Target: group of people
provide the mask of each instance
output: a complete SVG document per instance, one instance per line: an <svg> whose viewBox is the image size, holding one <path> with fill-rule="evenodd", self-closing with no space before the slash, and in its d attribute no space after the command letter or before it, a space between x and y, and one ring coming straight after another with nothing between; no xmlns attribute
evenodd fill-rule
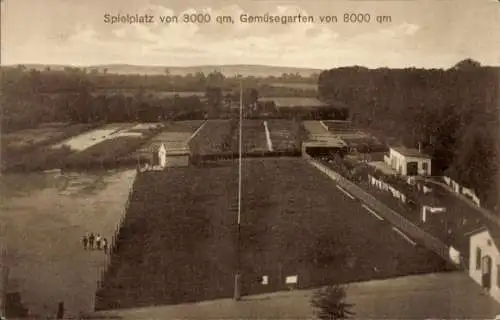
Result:
<svg viewBox="0 0 500 320"><path fill-rule="evenodd" d="M82 240L84 248L84 250L90 249L91 250L98 249L96 250L100 250L102 249L106 254L108 250L108 242L106 238L102 238L99 234L93 235L95 234L91 233L88 235L84 235Z"/></svg>

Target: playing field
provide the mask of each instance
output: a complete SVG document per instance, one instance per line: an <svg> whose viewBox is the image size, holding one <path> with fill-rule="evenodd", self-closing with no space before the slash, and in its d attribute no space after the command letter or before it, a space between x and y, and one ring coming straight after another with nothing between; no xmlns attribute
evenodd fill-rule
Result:
<svg viewBox="0 0 500 320"><path fill-rule="evenodd" d="M386 222L373 215L358 202L348 197L329 179L301 159L249 159L244 162L241 237L241 263L243 279L243 294L252 294L286 289L285 278L297 275L299 288L307 288L329 283L355 281L445 270L445 263L434 254L420 247ZM98 309L133 307L160 304L172 304L232 296L237 253L236 220L237 196L237 164L229 162L210 168L178 168L156 173L147 173L139 176L118 249L103 289L99 292ZM270 282L265 286L257 280L265 274Z"/></svg>
<svg viewBox="0 0 500 320"><path fill-rule="evenodd" d="M130 186L135 176L135 170L109 172L105 171L82 173L75 172L15 174L3 175L0 187L0 226L2 246L8 249L8 263L10 268L9 293L19 292L24 306L29 309L30 313L41 318L47 315L54 316L59 301L64 302L66 311L76 315L79 311L90 312L93 306L93 298L99 278L99 272L105 263L105 253L97 251L91 252L82 250L81 237L88 232L100 233L104 237L111 239L122 215L128 196Z"/></svg>

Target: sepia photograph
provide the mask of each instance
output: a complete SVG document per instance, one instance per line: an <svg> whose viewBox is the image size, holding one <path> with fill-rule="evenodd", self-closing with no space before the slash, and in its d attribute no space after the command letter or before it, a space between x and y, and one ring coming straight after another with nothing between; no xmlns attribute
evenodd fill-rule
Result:
<svg viewBox="0 0 500 320"><path fill-rule="evenodd" d="M312 320L365 319L500 319L500 1L494 0L66 0L1 0L0 5L0 129L0 319L121 319L128 320L297 319Z"/></svg>

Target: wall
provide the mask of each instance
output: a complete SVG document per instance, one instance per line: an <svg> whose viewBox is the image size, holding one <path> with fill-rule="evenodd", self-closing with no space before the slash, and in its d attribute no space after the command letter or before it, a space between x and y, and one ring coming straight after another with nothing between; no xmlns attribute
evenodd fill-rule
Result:
<svg viewBox="0 0 500 320"><path fill-rule="evenodd" d="M181 167L188 166L189 164L189 156L187 155L175 155L177 156L169 155L171 156L166 156L166 167Z"/></svg>
<svg viewBox="0 0 500 320"><path fill-rule="evenodd" d="M488 245L487 241L492 239L489 232L485 231L471 236L470 241L469 274L474 281L481 285L482 280L481 269L476 269L476 248L480 247L482 251L482 257L489 255L492 259L492 268L491 287L490 294L496 301L500 302L500 289L497 285L497 275L498 264L500 264L500 257L498 249L492 240L492 245Z"/></svg>

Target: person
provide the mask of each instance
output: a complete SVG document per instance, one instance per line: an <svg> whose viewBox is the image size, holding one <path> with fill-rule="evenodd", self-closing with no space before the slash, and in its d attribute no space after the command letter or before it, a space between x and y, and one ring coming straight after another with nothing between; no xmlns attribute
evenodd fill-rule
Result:
<svg viewBox="0 0 500 320"><path fill-rule="evenodd" d="M85 235L84 235L82 240L83 244L84 250L87 250L88 241L88 237Z"/></svg>
<svg viewBox="0 0 500 320"><path fill-rule="evenodd" d="M101 238L100 234L97 234L96 239L96 246L99 251L101 248Z"/></svg>
<svg viewBox="0 0 500 320"><path fill-rule="evenodd" d="M89 242L89 246L92 251L94 247L94 243L95 237L93 233L91 233L88 239Z"/></svg>
<svg viewBox="0 0 500 320"><path fill-rule="evenodd" d="M107 253L108 247L108 242L106 238L103 238L103 247L104 253Z"/></svg>

